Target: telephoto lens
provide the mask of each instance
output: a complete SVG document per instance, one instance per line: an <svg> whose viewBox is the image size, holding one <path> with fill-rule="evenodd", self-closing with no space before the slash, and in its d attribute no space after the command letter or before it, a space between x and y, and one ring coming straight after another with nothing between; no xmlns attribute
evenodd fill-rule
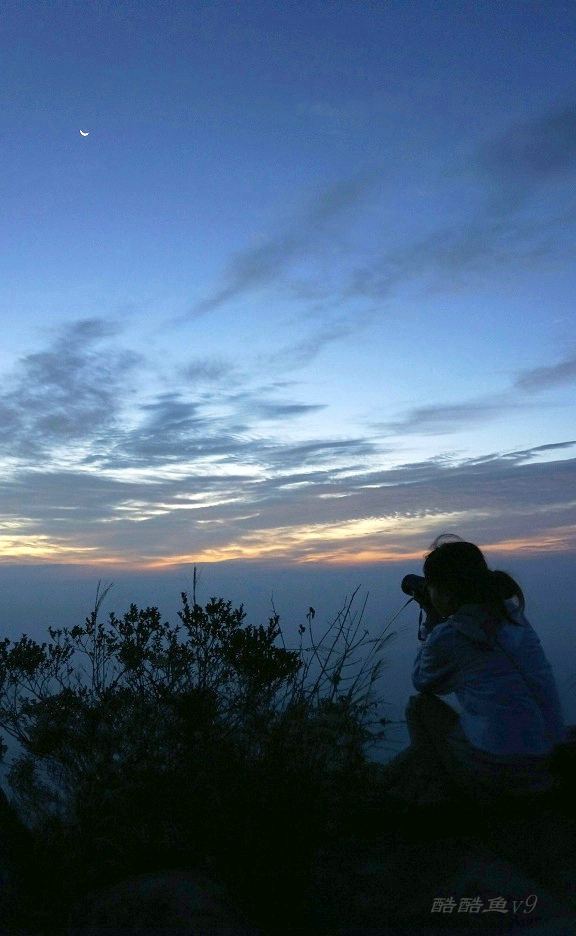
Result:
<svg viewBox="0 0 576 936"><path fill-rule="evenodd" d="M425 577L413 574L409 574L403 577L401 584L401 588L403 592L413 598L421 604L426 598L426 586Z"/></svg>
<svg viewBox="0 0 576 936"><path fill-rule="evenodd" d="M435 625L446 619L439 614L433 605L428 594L425 577L414 574L408 574L402 579L401 586L402 591L409 596L419 604L421 610L420 615L418 636L420 640L425 639L426 635L431 631ZM425 614L425 621L422 621L423 614Z"/></svg>

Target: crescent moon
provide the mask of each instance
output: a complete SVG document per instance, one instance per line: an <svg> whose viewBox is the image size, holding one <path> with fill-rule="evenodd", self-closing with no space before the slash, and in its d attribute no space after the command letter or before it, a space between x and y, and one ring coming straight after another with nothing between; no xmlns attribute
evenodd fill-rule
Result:
<svg viewBox="0 0 576 936"><path fill-rule="evenodd" d="M85 137L89 135L89 132L85 132L81 130L80 129L80 134Z"/></svg>

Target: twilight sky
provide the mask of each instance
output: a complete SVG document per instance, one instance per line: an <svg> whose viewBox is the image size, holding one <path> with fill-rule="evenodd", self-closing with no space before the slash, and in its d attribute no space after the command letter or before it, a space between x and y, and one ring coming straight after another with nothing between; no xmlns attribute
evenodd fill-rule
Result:
<svg viewBox="0 0 576 936"><path fill-rule="evenodd" d="M229 559L368 562L419 557L435 535L450 529L499 553L576 550L576 314L576 3L559 0L323 0L21 2L0 0L0 315L0 563L89 563L136 569Z"/></svg>

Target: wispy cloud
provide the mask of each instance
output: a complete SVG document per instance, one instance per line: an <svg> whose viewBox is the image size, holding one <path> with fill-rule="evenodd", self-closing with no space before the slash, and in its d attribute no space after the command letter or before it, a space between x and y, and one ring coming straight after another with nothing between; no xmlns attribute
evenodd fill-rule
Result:
<svg viewBox="0 0 576 936"><path fill-rule="evenodd" d="M292 402L282 402L264 401L252 407L252 411L259 419L266 420L284 420L321 411L326 408L326 404L307 404Z"/></svg>
<svg viewBox="0 0 576 936"><path fill-rule="evenodd" d="M576 459L539 461L542 447L509 453L497 453L477 459L440 458L386 469L358 470L353 442L347 447L325 446L325 455L336 458L338 468L328 464L321 470L315 457L306 469L306 455L315 456L313 442L308 452L293 450L292 459L304 456L298 473L275 472L227 474L191 473L175 478L159 475L153 483L71 471L26 473L1 483L4 521L0 543L11 542L14 555L21 543L36 541L40 557L64 556L70 561L86 561L86 549L94 560L147 564L229 558L269 557L302 560L317 559L351 561L393 554L405 555L422 548L422 539L450 528L480 542L538 541L538 537L576 549L576 497L571 497L576 479Z"/></svg>
<svg viewBox="0 0 576 936"><path fill-rule="evenodd" d="M354 299L389 300L402 286L417 284L426 292L431 289L452 292L474 283L491 271L502 269L510 270L527 268L562 250L562 242L555 235L573 228L576 221L576 209L561 210L559 215L533 221L525 218L496 216L483 210L463 221L448 227L440 227L432 233L398 248L387 247L371 256L368 262L358 264L342 291L342 298L348 301Z"/></svg>
<svg viewBox="0 0 576 936"><path fill-rule="evenodd" d="M286 273L292 263L313 246L317 249L320 243L329 236L333 222L338 221L341 225L343 216L365 199L377 181L380 173L366 172L355 177L338 182L320 192L301 216L279 233L269 235L258 245L248 248L232 257L223 275L223 284L215 288L207 297L196 304L179 322L189 320L212 311L230 301L275 283Z"/></svg>
<svg viewBox="0 0 576 936"><path fill-rule="evenodd" d="M465 430L478 423L483 423L506 416L513 410L525 409L529 405L499 397L480 398L457 403L439 403L412 408L398 418L379 425L382 431L396 435L409 434L432 435Z"/></svg>
<svg viewBox="0 0 576 936"><path fill-rule="evenodd" d="M307 366L328 344L344 340L376 314L382 315L394 296L407 287L422 292L460 292L482 282L488 273L521 271L556 258L571 260L571 246L576 226L576 201L573 183L576 170L576 104L571 103L511 124L506 131L484 142L453 166L451 176L437 177L429 197L451 205L450 221L409 237L402 234L404 219L400 219L400 236L396 236L394 215L388 214L386 174L381 168L344 179L317 193L294 220L263 236L262 240L231 256L215 286L175 323L181 325L222 308L237 299L255 297L265 289L280 303L291 303L307 326L305 335L272 353L268 362L285 370ZM547 199L534 216L529 209L532 199L553 183L558 186L558 197ZM407 187L405 211L417 210L420 181L415 177ZM362 237L361 212L368 207L371 213L370 230L376 234L368 245ZM377 203L383 208L380 232L374 225L374 210ZM309 322L317 320L316 330L309 331Z"/></svg>
<svg viewBox="0 0 576 936"><path fill-rule="evenodd" d="M453 169L454 180L460 188L452 188L448 179L445 197L451 203L459 190L463 209L459 219L396 247L376 245L367 262L359 263L350 277L345 293L346 298L363 297L388 300L398 288L408 283L420 283L423 288L433 287L451 291L481 274L500 268L520 268L565 250L566 258L570 255L576 212L573 183L576 172L576 104L570 104L539 114L530 120L513 124L503 133L485 142ZM551 200L549 206L540 209L536 220L524 211L526 205L550 183L558 183L563 194L559 201Z"/></svg>
<svg viewBox="0 0 576 936"><path fill-rule="evenodd" d="M0 487L0 552L6 557L51 560L162 564L173 561L265 556L303 561L318 558L349 561L410 553L421 546L423 536L456 527L472 538L487 542L537 538L566 545L576 540L575 460L564 456L575 442L562 440L521 450L464 458L445 453L423 461L393 465L394 452L379 436L346 438L313 437L289 444L269 428L319 410L290 397L296 385L279 380L257 387L246 384L230 389L214 381L221 363L207 373L209 393L194 396L199 386L190 385L191 398L181 389L164 389L139 405L123 406L131 369L117 372L112 394L102 397L90 384L80 392L78 382L105 348L112 363L125 359L116 332L105 323L81 322L58 334L47 350L21 360L21 372L11 375L11 432L28 452L27 462L15 463L7 445ZM496 400L423 408L404 417L404 426L439 428L494 415ZM58 430L34 422L35 406L48 387L60 394ZM26 442L26 432L37 434L34 444Z"/></svg>
<svg viewBox="0 0 576 936"><path fill-rule="evenodd" d="M209 385L219 385L225 382L229 387L242 382L242 371L236 362L224 357L212 357L197 358L188 363L182 370L182 375L187 384L196 386Z"/></svg>
<svg viewBox="0 0 576 936"><path fill-rule="evenodd" d="M554 365L533 368L519 375L514 382L514 386L520 390L532 393L571 383L576 381L576 355Z"/></svg>
<svg viewBox="0 0 576 936"><path fill-rule="evenodd" d="M571 357L555 365L536 367L521 372L498 393L469 399L456 403L439 402L411 408L388 421L376 424L375 428L382 432L397 435L409 434L432 435L467 430L470 426L505 418L511 415L555 405L551 403L545 404L533 399L537 393L576 381L576 358Z"/></svg>
<svg viewBox="0 0 576 936"><path fill-rule="evenodd" d="M487 179L499 186L501 193L506 192L513 203L517 203L551 180L571 178L576 170L576 103L568 102L530 119L512 124L504 133L480 146L476 158L476 164Z"/></svg>
<svg viewBox="0 0 576 936"><path fill-rule="evenodd" d="M364 328L368 320L368 316L354 314L346 317L340 317L332 321L323 323L317 327L309 334L291 343L286 344L266 354L261 354L258 359L258 365L271 368L275 371L292 371L307 365L316 359L324 349L333 344L356 334Z"/></svg>
<svg viewBox="0 0 576 936"><path fill-rule="evenodd" d="M54 446L80 445L112 428L120 403L121 387L140 360L138 356L116 346L118 327L113 323L99 319L88 319L75 322L60 329L50 346L46 350L24 357L15 372L4 380L2 407L0 413L0 450L11 456L30 457Z"/></svg>

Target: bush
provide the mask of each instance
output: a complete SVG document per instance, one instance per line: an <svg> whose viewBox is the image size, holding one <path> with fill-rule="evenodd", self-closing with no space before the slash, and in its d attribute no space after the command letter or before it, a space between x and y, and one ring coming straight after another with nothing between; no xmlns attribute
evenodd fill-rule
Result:
<svg viewBox="0 0 576 936"><path fill-rule="evenodd" d="M82 626L49 630L50 641L39 644L25 635L18 642L0 642L0 727L21 745L8 776L17 809L34 834L44 890L68 898L128 873L177 864L211 865L239 891L272 870L278 879L306 866L306 856L358 791L363 781L367 748L382 736L376 689L382 666L381 649L392 634L371 641L362 626L362 614L354 610L355 593L320 639L314 637L311 612L307 628L300 626L300 646L287 650L276 612L265 626L246 625L244 609L213 597L203 608L183 593L178 625L164 622L157 608L138 609L134 604L121 618L110 612L106 624L100 620L100 607L109 589L98 590L95 608Z"/></svg>

